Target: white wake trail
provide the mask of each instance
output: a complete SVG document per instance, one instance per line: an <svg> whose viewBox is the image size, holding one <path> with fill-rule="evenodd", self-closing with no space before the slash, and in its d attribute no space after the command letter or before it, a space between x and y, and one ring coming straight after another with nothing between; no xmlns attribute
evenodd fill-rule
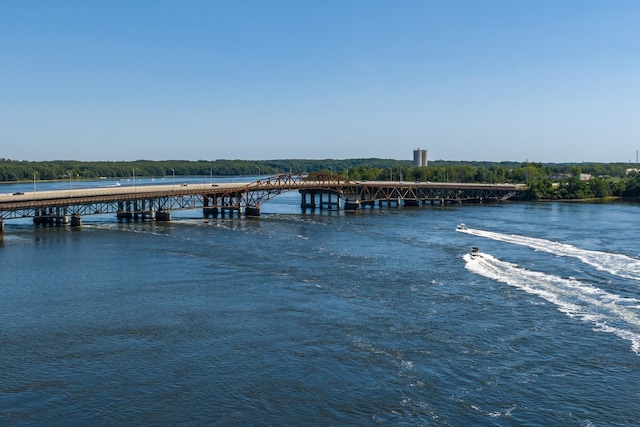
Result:
<svg viewBox="0 0 640 427"><path fill-rule="evenodd" d="M620 296L603 290L595 286L572 279L565 279L561 277L533 271L521 268L514 264L502 261L484 252L481 256L464 255L465 268L477 274L509 285L535 295L556 305L557 309L568 316L577 318L584 322L594 324L594 331L608 332L631 342L631 349L640 356L640 300Z"/></svg>
<svg viewBox="0 0 640 427"><path fill-rule="evenodd" d="M599 270L628 279L640 280L640 260L621 254L612 253L582 249L572 245L543 239L516 235L510 235L474 229L457 230L458 231L495 240L529 247L536 250L553 254L557 256L570 257L574 257L591 266Z"/></svg>

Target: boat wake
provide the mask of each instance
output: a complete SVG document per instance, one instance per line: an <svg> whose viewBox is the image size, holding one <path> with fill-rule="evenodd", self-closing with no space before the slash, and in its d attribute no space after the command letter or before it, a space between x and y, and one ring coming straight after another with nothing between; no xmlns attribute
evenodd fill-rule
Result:
<svg viewBox="0 0 640 427"><path fill-rule="evenodd" d="M596 331L612 333L621 338L630 341L632 350L640 356L640 300L620 296L603 290L593 285L573 279L568 279L540 272L531 271L520 267L515 264L502 261L484 252L481 257L474 257L470 254L463 256L467 269L477 274L509 285L535 295L555 305L558 310L570 317L577 318L586 323L591 323Z"/></svg>
<svg viewBox="0 0 640 427"><path fill-rule="evenodd" d="M640 280L640 260L621 254L611 253L581 249L572 245L537 238L515 235L510 235L480 230L464 228L457 231L495 240L529 247L535 250L541 251L564 257L574 257L591 266L599 270L628 279Z"/></svg>

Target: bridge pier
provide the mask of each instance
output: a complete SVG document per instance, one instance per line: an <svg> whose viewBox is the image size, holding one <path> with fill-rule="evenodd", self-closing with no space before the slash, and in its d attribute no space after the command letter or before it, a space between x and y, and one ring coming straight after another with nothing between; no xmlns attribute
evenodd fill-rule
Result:
<svg viewBox="0 0 640 427"><path fill-rule="evenodd" d="M245 216L248 217L259 217L261 213L260 212L260 208L256 206L248 206L246 207L245 208Z"/></svg>
<svg viewBox="0 0 640 427"><path fill-rule="evenodd" d="M153 204L151 200L144 200L142 201L141 210L142 220L154 220L155 218L155 210Z"/></svg>
<svg viewBox="0 0 640 427"><path fill-rule="evenodd" d="M217 207L203 207L203 214L205 218L207 218L211 216L215 218L216 217L218 216L219 211Z"/></svg>
<svg viewBox="0 0 640 427"><path fill-rule="evenodd" d="M158 222L170 222L171 220L171 212L167 211L158 211L155 216L155 220Z"/></svg>
<svg viewBox="0 0 640 427"><path fill-rule="evenodd" d="M5 228L4 220L0 219L0 233L4 232Z"/></svg>
<svg viewBox="0 0 640 427"><path fill-rule="evenodd" d="M203 215L205 218L214 217L214 218L218 216L219 210L217 204L217 195L205 195L203 198Z"/></svg>
<svg viewBox="0 0 640 427"><path fill-rule="evenodd" d="M116 217L120 223L122 220L131 221L133 218L133 214L131 210L131 202L129 201L125 201L123 202L118 202L118 212L116 213Z"/></svg>
<svg viewBox="0 0 640 427"><path fill-rule="evenodd" d="M305 209L308 208L315 210L316 206L315 201L315 193L307 190L305 191L300 191L301 197L301 208Z"/></svg>
<svg viewBox="0 0 640 427"><path fill-rule="evenodd" d="M230 208L220 208L221 217L223 217L224 218L227 213L228 213L230 217L233 217L234 213L234 211L236 212L238 217L240 217L242 213L240 208L232 207L228 207Z"/></svg>
<svg viewBox="0 0 640 427"><path fill-rule="evenodd" d="M131 221L133 217L133 216L132 212L128 211L127 211L116 212L118 213L116 214L118 221L120 221L121 223L122 220Z"/></svg>
<svg viewBox="0 0 640 427"><path fill-rule="evenodd" d="M384 201L385 203L386 201L387 207L392 207L390 206L394 205L397 207L401 206L400 205L400 199L388 199L384 200L379 200L379 207L382 207Z"/></svg>
<svg viewBox="0 0 640 427"><path fill-rule="evenodd" d="M142 210L138 211L134 211L134 219L135 221L139 220L144 221L149 220L153 220L155 216L155 212L148 210Z"/></svg>
<svg viewBox="0 0 640 427"><path fill-rule="evenodd" d="M42 225L57 226L64 225L68 224L68 218L66 214L66 208L62 209L59 207L52 208L48 208L37 209L34 211L35 215L33 218L33 223L36 225Z"/></svg>
<svg viewBox="0 0 640 427"><path fill-rule="evenodd" d="M78 214L73 214L71 217L71 221L70 225L73 227L80 227L82 224L82 217Z"/></svg>
<svg viewBox="0 0 640 427"><path fill-rule="evenodd" d="M152 200L135 200L133 201L117 202L117 217L119 221L125 220L129 221L133 219L134 221L143 220L154 220L156 211Z"/></svg>
<svg viewBox="0 0 640 427"><path fill-rule="evenodd" d="M360 201L358 200L354 201L345 201L344 208L346 210L359 210L360 208Z"/></svg>
<svg viewBox="0 0 640 427"><path fill-rule="evenodd" d="M134 201L133 204L133 217L134 221L138 221L140 218L142 214L142 209L139 208L138 201Z"/></svg>
<svg viewBox="0 0 640 427"><path fill-rule="evenodd" d="M321 211L325 206L329 210L333 210L334 206L338 211L340 208L340 199L338 195L333 193L323 192L319 192L320 206ZM333 199L335 195L336 200L334 203ZM328 196L326 202L324 196Z"/></svg>
<svg viewBox="0 0 640 427"><path fill-rule="evenodd" d="M305 209L310 207L313 211L318 205L321 210L325 208L333 211L334 207L338 211L341 207L340 195L333 192L315 189L313 190L300 190L301 198L301 208Z"/></svg>

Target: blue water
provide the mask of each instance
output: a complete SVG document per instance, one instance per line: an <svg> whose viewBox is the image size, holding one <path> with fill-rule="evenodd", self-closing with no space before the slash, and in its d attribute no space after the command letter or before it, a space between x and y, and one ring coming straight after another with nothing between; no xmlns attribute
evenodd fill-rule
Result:
<svg viewBox="0 0 640 427"><path fill-rule="evenodd" d="M640 403L640 232L636 226L640 205L628 204L511 203L495 205L368 209L357 213L332 212L300 213L298 195L290 192L263 205L261 219L226 218L204 220L198 210L175 213L172 223L118 223L112 216L84 217L82 228L37 228L27 221L7 221L0 247L0 425L255 425L377 425L488 426L541 425L584 426L637 425ZM470 246L480 246L481 258L468 257ZM455 231L459 222L468 224L465 232Z"/></svg>

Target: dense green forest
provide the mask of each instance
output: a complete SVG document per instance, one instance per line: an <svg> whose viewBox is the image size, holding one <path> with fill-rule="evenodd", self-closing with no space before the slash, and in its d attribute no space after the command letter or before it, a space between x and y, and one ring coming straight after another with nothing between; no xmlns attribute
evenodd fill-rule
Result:
<svg viewBox="0 0 640 427"><path fill-rule="evenodd" d="M223 176L295 174L318 172L337 175L354 180L391 180L480 183L518 183L527 185L527 198L532 200L547 199L578 199L620 197L640 197L640 176L637 165L628 163L569 163L557 164L502 162L491 162L431 161L428 167L413 167L411 161L371 158L367 159L281 160L211 160L186 161L180 160L152 161L145 160L112 162L57 161L35 162L0 159L0 182L67 179L126 178L133 176L146 177L177 176Z"/></svg>
<svg viewBox="0 0 640 427"><path fill-rule="evenodd" d="M411 165L410 161L387 160L383 159L315 160L270 160L258 161L236 160L211 160L186 161L178 160L154 161L145 160L110 162L54 161L39 162L17 161L0 158L0 182L33 180L35 173L38 180L66 179L70 175L78 179L95 179L100 177L115 178L126 178L134 175L144 177L176 176L210 176L274 175L285 173L297 174L324 170L338 172L349 168L362 167L374 168L407 167Z"/></svg>

